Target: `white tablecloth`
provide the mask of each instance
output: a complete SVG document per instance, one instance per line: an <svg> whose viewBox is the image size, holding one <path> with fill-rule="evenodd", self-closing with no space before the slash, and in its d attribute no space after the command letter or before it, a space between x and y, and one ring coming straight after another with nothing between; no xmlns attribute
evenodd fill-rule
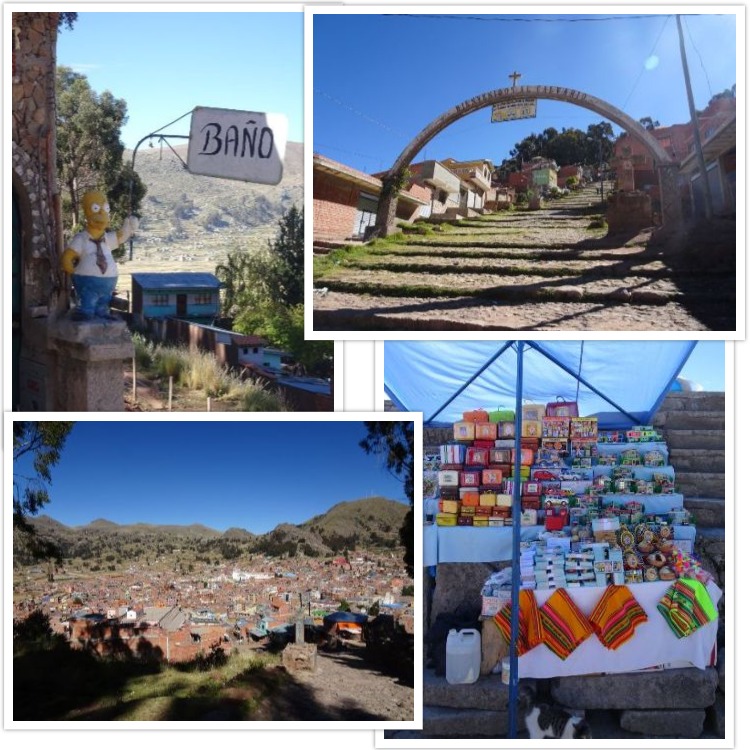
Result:
<svg viewBox="0 0 750 750"><path fill-rule="evenodd" d="M512 527L440 527L433 524L423 526L423 565L427 567L442 563L507 561L512 559ZM696 531L695 526L674 526L675 538L695 541ZM543 526L521 527L521 541L532 541L544 530Z"/></svg>
<svg viewBox="0 0 750 750"><path fill-rule="evenodd" d="M561 660L543 643L518 659L518 677L543 678L600 673L628 672L661 665L670 666L694 666L702 669L713 663L712 657L718 628L718 619L702 627L688 637L678 639L656 607L659 600L670 586L671 582L654 582L628 586L631 592L648 616L648 621L637 628L632 639L614 651L605 648L595 635L590 636L566 660ZM565 589L585 616L589 616L605 591L603 587ZM535 594L539 607L552 595L553 590L536 590ZM715 604L721 599L722 591L711 582L707 588Z"/></svg>

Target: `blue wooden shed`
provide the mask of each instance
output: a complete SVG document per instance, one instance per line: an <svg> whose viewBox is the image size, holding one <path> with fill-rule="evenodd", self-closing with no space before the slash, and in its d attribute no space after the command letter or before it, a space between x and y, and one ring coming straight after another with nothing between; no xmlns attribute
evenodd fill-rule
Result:
<svg viewBox="0 0 750 750"><path fill-rule="evenodd" d="M132 311L134 322L142 325L146 319L172 317L206 321L211 320L218 316L220 303L219 294L221 283L215 275L207 272L176 272L172 273L137 273L132 275Z"/></svg>

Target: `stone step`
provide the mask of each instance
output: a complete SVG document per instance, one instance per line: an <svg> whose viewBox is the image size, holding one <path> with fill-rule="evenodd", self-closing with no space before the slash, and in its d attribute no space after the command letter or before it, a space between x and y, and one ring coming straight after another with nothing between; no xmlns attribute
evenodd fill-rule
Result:
<svg viewBox="0 0 750 750"><path fill-rule="evenodd" d="M693 391L691 392L671 392L665 397L660 410L673 411L718 411L723 413L725 409L725 393L709 391L703 392Z"/></svg>
<svg viewBox="0 0 750 750"><path fill-rule="evenodd" d="M437 676L433 670L425 669L423 675L423 701L425 706L487 710L507 710L509 687L503 683L500 675L482 675L475 683L454 685L448 683L444 676Z"/></svg>
<svg viewBox="0 0 750 750"><path fill-rule="evenodd" d="M718 674L715 668L709 667L703 670L696 668L686 668L630 673L558 678L552 680L551 695L556 702L573 709L616 709L620 710L691 709L704 709L714 703L718 682Z"/></svg>
<svg viewBox="0 0 750 750"><path fill-rule="evenodd" d="M670 447L669 454L670 463L675 469L677 476L685 472L695 471L700 472L723 473L725 469L725 450L721 449L712 449L707 447L693 448L674 448Z"/></svg>
<svg viewBox="0 0 750 750"><path fill-rule="evenodd" d="M506 735L508 731L508 715L506 711L495 711L471 709L459 709L425 706L423 710L423 735L450 738L470 738L474 739L491 738L496 738Z"/></svg>
<svg viewBox="0 0 750 750"><path fill-rule="evenodd" d="M670 454L676 449L704 449L708 450L725 448L725 432L723 429L705 430L683 429L673 429L666 427L661 430L665 440L669 446Z"/></svg>
<svg viewBox="0 0 750 750"><path fill-rule="evenodd" d="M712 431L725 429L725 414L723 410L670 411L664 411L660 410L653 420L655 427L668 430Z"/></svg>
<svg viewBox="0 0 750 750"><path fill-rule="evenodd" d="M705 529L719 529L723 530L725 526L725 502L723 498L684 497L684 507L694 516L697 527Z"/></svg>
<svg viewBox="0 0 750 750"><path fill-rule="evenodd" d="M725 472L693 472L683 471L675 473L675 491L687 497L725 497Z"/></svg>

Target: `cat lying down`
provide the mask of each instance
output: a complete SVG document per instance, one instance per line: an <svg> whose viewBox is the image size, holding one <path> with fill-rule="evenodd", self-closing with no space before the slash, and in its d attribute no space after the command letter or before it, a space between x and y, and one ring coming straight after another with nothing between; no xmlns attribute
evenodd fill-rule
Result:
<svg viewBox="0 0 750 750"><path fill-rule="evenodd" d="M591 730L584 717L575 716L563 708L538 701L534 689L527 685L520 685L519 690L518 707L531 739L592 739Z"/></svg>

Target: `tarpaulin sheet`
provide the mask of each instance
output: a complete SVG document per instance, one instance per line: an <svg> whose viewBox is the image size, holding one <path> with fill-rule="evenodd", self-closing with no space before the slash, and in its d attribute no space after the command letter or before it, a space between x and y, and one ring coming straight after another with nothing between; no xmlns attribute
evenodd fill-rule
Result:
<svg viewBox="0 0 750 750"><path fill-rule="evenodd" d="M463 412L478 408L493 409L501 408L516 409L517 346L524 345L522 399L534 403L546 403L560 399L578 402L580 416L598 416L600 429L622 429L637 424L649 424L695 346L696 341L533 341L521 342L499 341L385 341L384 346L384 390L400 410L423 412L426 425L434 426L448 425L461 419Z"/></svg>

